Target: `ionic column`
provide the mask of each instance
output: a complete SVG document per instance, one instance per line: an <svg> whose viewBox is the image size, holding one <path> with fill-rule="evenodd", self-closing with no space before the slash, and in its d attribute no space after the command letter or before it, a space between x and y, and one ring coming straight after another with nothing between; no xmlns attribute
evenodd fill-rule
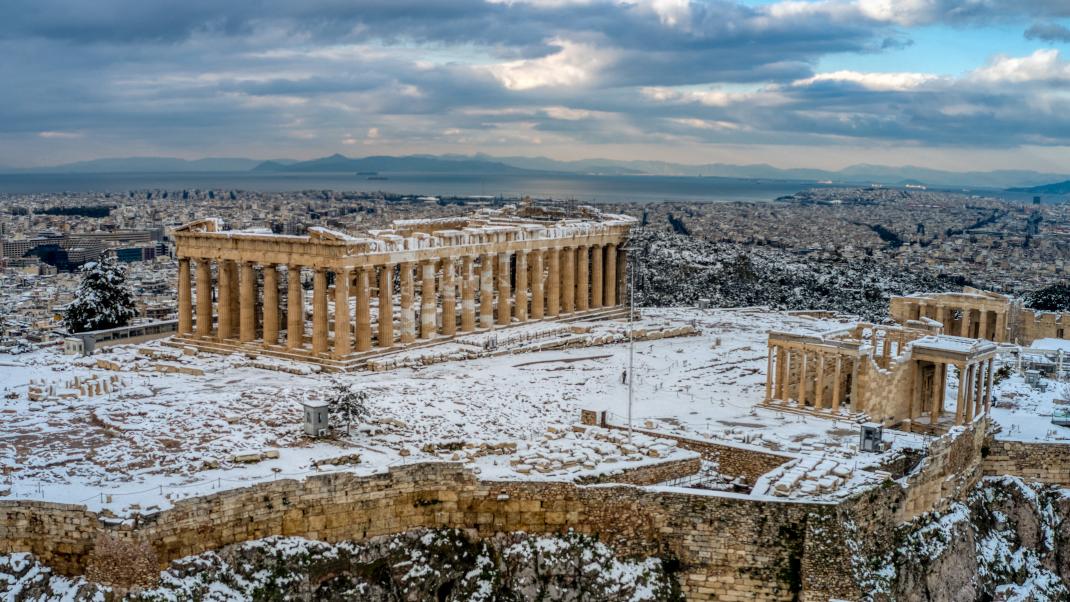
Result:
<svg viewBox="0 0 1070 602"><path fill-rule="evenodd" d="M498 267L497 284L498 292L497 321L499 325L506 325L510 324L512 315L510 281L510 257L509 253L499 253L497 256Z"/></svg>
<svg viewBox="0 0 1070 602"><path fill-rule="evenodd" d="M191 333L193 317L192 312L192 297L190 263L190 259L181 257L178 261L178 335L186 335Z"/></svg>
<svg viewBox="0 0 1070 602"><path fill-rule="evenodd" d="M422 280L421 289L421 296L420 337L424 339L432 339L435 335L437 309L435 295L435 264L433 260L426 260L421 263Z"/></svg>
<svg viewBox="0 0 1070 602"><path fill-rule="evenodd" d="M213 324L212 297L212 280L210 259L198 259L196 271L197 301L197 335L204 337L211 336Z"/></svg>
<svg viewBox="0 0 1070 602"><path fill-rule="evenodd" d="M263 302L263 337L265 345L274 345L278 344L279 326L279 307L278 274L276 266L272 264L267 264L262 267L264 285Z"/></svg>
<svg viewBox="0 0 1070 602"><path fill-rule="evenodd" d="M456 294L455 271L455 262L453 258L447 257L442 260L441 297L442 316L441 321L441 333L446 336L452 336L456 334Z"/></svg>
<svg viewBox="0 0 1070 602"><path fill-rule="evenodd" d="M612 243L606 245L605 249L604 266L604 275L603 306L610 307L617 305L616 298L617 268L616 245Z"/></svg>
<svg viewBox="0 0 1070 602"><path fill-rule="evenodd" d="M790 366L791 350L778 345L777 350L777 387L775 395L780 401L786 401L788 397L788 381L790 377Z"/></svg>
<svg viewBox="0 0 1070 602"><path fill-rule="evenodd" d="M384 348L393 346L393 282L394 264L387 264L380 267L378 285L379 289L378 326L378 346Z"/></svg>
<svg viewBox="0 0 1070 602"><path fill-rule="evenodd" d="M229 268L230 260L222 260L217 265L219 286L218 297L218 324L217 333L220 340L230 339L233 335L233 305L232 298L234 290L232 283L233 271Z"/></svg>
<svg viewBox="0 0 1070 602"><path fill-rule="evenodd" d="M946 387L946 369L947 365L942 363L934 363L935 367L931 394L930 407L930 425L936 425L942 412L942 407L944 391Z"/></svg>
<svg viewBox="0 0 1070 602"><path fill-rule="evenodd" d="M818 365L815 386L814 408L818 410L823 409L824 399L825 362L825 353L821 351L818 355Z"/></svg>
<svg viewBox="0 0 1070 602"><path fill-rule="evenodd" d="M838 413L840 408L842 383L841 384L843 357L837 354L834 375L834 383L832 401L832 413Z"/></svg>
<svg viewBox="0 0 1070 602"><path fill-rule="evenodd" d="M313 289L313 334L312 351L317 354L326 352L328 348L328 318L327 295L327 281L325 268L317 267L314 272Z"/></svg>
<svg viewBox="0 0 1070 602"><path fill-rule="evenodd" d="M984 398L984 412L986 415L990 414L992 392L994 375L994 358L990 358L988 361L986 373L987 381Z"/></svg>
<svg viewBox="0 0 1070 602"><path fill-rule="evenodd" d="M956 402L956 411L955 424L959 425L963 424L963 419L965 411L965 395L969 380L968 378L966 366L960 364L956 364L958 371L958 377L959 383Z"/></svg>
<svg viewBox="0 0 1070 602"><path fill-rule="evenodd" d="M528 276L527 251L517 251L516 255L514 303L514 315L518 321L523 322L527 320L528 314Z"/></svg>
<svg viewBox="0 0 1070 602"><path fill-rule="evenodd" d="M800 407L805 407L806 391L806 386L808 362L808 354L805 349L801 351L801 361L798 386L797 401Z"/></svg>
<svg viewBox="0 0 1070 602"><path fill-rule="evenodd" d="M473 265L474 257L465 255L462 259L461 276L462 284L461 319L461 332L470 332L475 329L475 279Z"/></svg>
<svg viewBox="0 0 1070 602"><path fill-rule="evenodd" d="M563 247L562 252L563 265L562 269L561 289L562 313L572 313L575 309L575 261L576 257L575 250L571 247Z"/></svg>
<svg viewBox="0 0 1070 602"><path fill-rule="evenodd" d="M400 324L401 328L400 341L403 345L415 341L415 320L413 304L414 296L413 263L404 261L400 266L400 301L401 309Z"/></svg>
<svg viewBox="0 0 1070 602"><path fill-rule="evenodd" d="M249 262L242 262L241 269L240 298L240 331L239 338L241 342L250 342L256 338L256 321L255 317L256 291L256 276L253 264Z"/></svg>
<svg viewBox="0 0 1070 602"><path fill-rule="evenodd" d="M348 354L353 350L350 335L349 284L351 276L349 268L343 268L334 269L335 280L334 327L335 332L334 343L334 355L343 356ZM358 308L360 299L358 292Z"/></svg>
<svg viewBox="0 0 1070 602"><path fill-rule="evenodd" d="M985 373L989 363L983 361L976 364L976 385L974 389L974 398L973 402L974 410L974 416L983 413L983 408L985 396L985 386L987 382L987 377Z"/></svg>
<svg viewBox="0 0 1070 602"><path fill-rule="evenodd" d="M535 320L541 320L544 316L544 305L545 295L543 287L543 263L544 251L540 250L535 250L530 253L531 258L530 267L531 306L530 313L531 318Z"/></svg>
<svg viewBox="0 0 1070 602"><path fill-rule="evenodd" d="M590 297L591 297L590 307L595 309L603 307L603 247L600 245L596 245L591 248L591 276L590 280L592 289Z"/></svg>
<svg viewBox="0 0 1070 602"><path fill-rule="evenodd" d="M287 347L293 349L303 348L304 342L304 291L301 285L301 267L297 265L288 265L287 270L288 289L287 308L288 319L287 324Z"/></svg>
<svg viewBox="0 0 1070 602"><path fill-rule="evenodd" d="M549 259L546 301L547 299L546 316L551 318L559 315L560 311L560 286L561 282L560 267L560 250L556 248L547 249Z"/></svg>
<svg viewBox="0 0 1070 602"><path fill-rule="evenodd" d="M964 399L965 403L965 423L971 422L973 418L975 405L974 400L976 393L975 387L977 378L976 372L977 368L977 364L971 364L967 366L965 384L967 391ZM961 382L959 386L964 386Z"/></svg>
<svg viewBox="0 0 1070 602"><path fill-rule="evenodd" d="M585 311L589 309L589 246L578 246L576 252L576 285L575 289L576 299L576 307L577 311Z"/></svg>
<svg viewBox="0 0 1070 602"><path fill-rule="evenodd" d="M356 325L355 329L356 339L356 351L361 352L369 351L372 347L371 316L370 301L371 291L370 282L372 274L372 267L366 265L357 268L356 277ZM347 320L347 332L348 330L348 318Z"/></svg>
<svg viewBox="0 0 1070 602"><path fill-rule="evenodd" d="M486 253L481 256L480 265L480 280L479 284L480 290L480 327L484 329L491 329L494 325L493 300L494 295L493 268L494 255Z"/></svg>

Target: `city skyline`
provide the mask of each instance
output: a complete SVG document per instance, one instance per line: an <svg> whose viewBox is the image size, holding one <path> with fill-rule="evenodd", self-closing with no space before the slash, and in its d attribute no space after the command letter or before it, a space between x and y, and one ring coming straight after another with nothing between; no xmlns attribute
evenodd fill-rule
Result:
<svg viewBox="0 0 1070 602"><path fill-rule="evenodd" d="M148 6L124 0L88 4L73 2L11 2L1 9L0 45L10 59L2 67L0 166L29 167L115 156L233 157L310 159L338 152L350 156L442 153L545 156L560 159L653 159L692 164L716 162L835 169L854 164L921 165L950 170L1013 168L1058 172L1070 157L1070 122L1065 87L1070 78L1068 7L1059 2L833 0L778 2L687 2L661 0L627 3L558 0L523 2L313 2L294 7L282 3L202 2Z"/></svg>

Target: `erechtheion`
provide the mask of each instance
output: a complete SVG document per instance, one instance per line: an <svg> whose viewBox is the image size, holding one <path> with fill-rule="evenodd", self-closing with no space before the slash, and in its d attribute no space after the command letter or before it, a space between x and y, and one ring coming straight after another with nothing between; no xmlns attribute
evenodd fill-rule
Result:
<svg viewBox="0 0 1070 602"><path fill-rule="evenodd" d="M940 327L919 328L861 323L853 327L817 335L770 331L768 339L768 364L765 404L780 409L829 416L865 416L884 425L915 431L940 432L952 425L961 425L989 412L996 346L993 342L938 334ZM949 370L959 384L953 409L946 408Z"/></svg>
<svg viewBox="0 0 1070 602"><path fill-rule="evenodd" d="M174 231L178 261L179 324L175 342L213 351L270 355L316 362L330 369L350 369L376 353L534 320L607 315L623 302L627 261L624 245L635 219L583 207L570 211L524 205L496 210L483 210L467 218L396 221L392 229L372 231L362 238L322 228L310 228L307 236L274 235L266 231L224 230L219 219L204 219L184 225ZM311 276L311 308L307 310L305 273Z"/></svg>

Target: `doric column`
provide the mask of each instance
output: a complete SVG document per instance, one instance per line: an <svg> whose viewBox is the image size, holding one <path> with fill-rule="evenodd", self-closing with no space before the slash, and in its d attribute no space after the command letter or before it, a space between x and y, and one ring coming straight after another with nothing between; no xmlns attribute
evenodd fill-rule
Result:
<svg viewBox="0 0 1070 602"><path fill-rule="evenodd" d="M395 267L392 263L380 266L378 284L379 291L378 322L378 346L384 348L393 346L393 276Z"/></svg>
<svg viewBox="0 0 1070 602"><path fill-rule="evenodd" d="M440 292L442 312L441 323L441 333L446 336L452 336L456 334L456 293L455 270L455 262L453 258L447 257L442 260L441 292Z"/></svg>
<svg viewBox="0 0 1070 602"><path fill-rule="evenodd" d="M233 335L233 323L234 317L232 311L233 307L232 298L234 290L231 281L234 272L229 268L230 260L221 260L217 266L219 283L218 308L218 339L223 340L230 339Z"/></svg>
<svg viewBox="0 0 1070 602"><path fill-rule="evenodd" d="M959 336L964 337L968 337L970 332L969 328L971 317L972 311L966 308L962 308L962 319L960 325L960 331Z"/></svg>
<svg viewBox="0 0 1070 602"><path fill-rule="evenodd" d="M493 270L494 255L486 253L481 256L479 285L480 289L480 327L484 329L491 329L494 325L493 300L494 295Z"/></svg>
<svg viewBox="0 0 1070 602"><path fill-rule="evenodd" d="M777 359L777 388L775 394L776 398L782 401L786 401L788 397L788 382L790 375L790 364L791 350L778 345L777 350L778 354Z"/></svg>
<svg viewBox="0 0 1070 602"><path fill-rule="evenodd" d="M545 295L543 285L543 263L544 251L540 250L535 250L530 252L530 274L529 279L531 290L531 302L530 317L535 320L541 320L544 316L544 307Z"/></svg>
<svg viewBox="0 0 1070 602"><path fill-rule="evenodd" d="M825 352L818 352L818 364L815 385L814 408L818 410L823 409L824 401L825 362Z"/></svg>
<svg viewBox="0 0 1070 602"><path fill-rule="evenodd" d="M547 281L546 302L547 303L546 312L546 317L557 317L560 312L560 290L561 286L560 261L560 249L556 248L552 248L547 250L549 261Z"/></svg>
<svg viewBox="0 0 1070 602"><path fill-rule="evenodd" d="M979 325L978 338L984 340L989 338L988 326L989 310L979 310Z"/></svg>
<svg viewBox="0 0 1070 602"><path fill-rule="evenodd" d="M497 309L497 321L499 325L508 325L511 321L512 310L511 303L510 270L510 254L504 252L497 255L498 268L497 273L498 302Z"/></svg>
<svg viewBox="0 0 1070 602"><path fill-rule="evenodd" d="M238 262L232 261L226 261L227 267L230 277L230 293L231 337L235 337L239 335L240 317L240 295L239 272Z"/></svg>
<svg viewBox="0 0 1070 602"><path fill-rule="evenodd" d="M211 336L213 324L212 307L212 280L210 259L197 259L196 277L197 313L197 335L204 337Z"/></svg>
<svg viewBox="0 0 1070 602"><path fill-rule="evenodd" d="M400 298L401 309L400 324L401 328L400 341L403 345L415 341L415 320L413 304L414 296L413 263L404 261L400 266Z"/></svg>
<svg viewBox="0 0 1070 602"><path fill-rule="evenodd" d="M356 351L361 352L369 351L372 347L371 310L371 289L372 267L366 265L356 268Z"/></svg>
<svg viewBox="0 0 1070 602"><path fill-rule="evenodd" d="M947 333L947 316L946 307L942 304L938 304L936 310L936 317L935 319L943 325L942 330L943 335Z"/></svg>
<svg viewBox="0 0 1070 602"><path fill-rule="evenodd" d="M603 248L600 244L590 247L591 253L591 276L590 280L591 284L590 307L595 309L603 307Z"/></svg>
<svg viewBox="0 0 1070 602"><path fill-rule="evenodd" d="M179 335L186 335L191 333L192 329L193 316L192 311L192 292L190 262L190 258L180 258L178 261L178 281L177 285L178 297L178 322L177 331Z"/></svg>
<svg viewBox="0 0 1070 602"><path fill-rule="evenodd" d="M933 384L931 392L930 409L930 425L936 425L942 411L942 407L946 375L946 364L940 363L934 363L934 369Z"/></svg>
<svg viewBox="0 0 1070 602"><path fill-rule="evenodd" d="M431 260L426 260L420 263L422 272L421 287L421 296L420 337L424 339L430 339L435 336L437 311L435 293L435 262Z"/></svg>
<svg viewBox="0 0 1070 602"><path fill-rule="evenodd" d="M578 246L576 252L576 311L585 311L589 309L589 246Z"/></svg>
<svg viewBox="0 0 1070 602"><path fill-rule="evenodd" d="M301 265L288 265L287 270L288 289L287 304L288 309L287 332L287 347L293 349L302 348L304 344L304 291L301 285Z"/></svg>
<svg viewBox="0 0 1070 602"><path fill-rule="evenodd" d="M842 376L842 371L843 357L837 353L834 376L834 383L831 408L833 413L838 413L840 408L842 389L842 384L841 380Z"/></svg>
<svg viewBox="0 0 1070 602"><path fill-rule="evenodd" d="M313 289L313 336L312 349L313 353L325 353L328 349L328 317L327 294L327 280L325 268L317 267L314 272Z"/></svg>
<svg viewBox="0 0 1070 602"><path fill-rule="evenodd" d="M976 393L975 387L977 378L976 379L977 364L968 364L966 371L965 383L960 382L960 386L966 386L966 393L964 398L965 404L964 414L966 423L971 422L973 418L975 405L974 400Z"/></svg>
<svg viewBox="0 0 1070 602"><path fill-rule="evenodd" d="M993 338L994 341L998 342L1002 342L1005 340L1007 333L1007 327L1006 322L1007 314L1001 311L996 313L995 332Z"/></svg>
<svg viewBox="0 0 1070 602"><path fill-rule="evenodd" d="M249 262L242 262L241 267L240 302L240 333L239 337L241 342L250 342L256 338L256 321L255 308L257 295L256 290L256 276L253 264Z"/></svg>
<svg viewBox="0 0 1070 602"><path fill-rule="evenodd" d="M615 306L617 297L616 292L617 274L616 276L617 262L616 244L611 243L606 245L605 249L604 264L603 268L604 272L603 301L603 305L607 307Z"/></svg>
<svg viewBox="0 0 1070 602"><path fill-rule="evenodd" d="M350 324L349 285L351 277L350 269L343 267L334 270L335 293L334 308L334 328L335 332L333 352L337 356L345 356L352 352L352 341L350 335ZM358 293L358 308L360 302L359 291Z"/></svg>
<svg viewBox="0 0 1070 602"><path fill-rule="evenodd" d="M801 352L801 359L797 397L796 400L800 408L805 406L807 380L808 354L804 348Z"/></svg>
<svg viewBox="0 0 1070 602"><path fill-rule="evenodd" d="M561 309L563 313L571 313L575 311L575 262L576 256L574 248L570 247L564 247L561 252L562 258L561 299Z"/></svg>
<svg viewBox="0 0 1070 602"><path fill-rule="evenodd" d="M461 276L462 297L461 306L461 332L470 332L475 329L475 284L474 267L473 265L474 259L471 255L462 257Z"/></svg>
<svg viewBox="0 0 1070 602"><path fill-rule="evenodd" d="M522 322L527 320L528 314L528 274L529 272L527 262L528 252L520 250L516 252L515 278L514 305L514 314L518 321Z"/></svg>
<svg viewBox="0 0 1070 602"><path fill-rule="evenodd" d="M263 297L263 337L265 345L274 345L278 344L279 326L279 306L278 273L275 264L267 264L262 267L264 292Z"/></svg>
<svg viewBox="0 0 1070 602"><path fill-rule="evenodd" d="M774 375L774 354L776 349L776 345L769 345L767 351L767 362L766 379L765 400L767 403L772 399L772 395Z"/></svg>

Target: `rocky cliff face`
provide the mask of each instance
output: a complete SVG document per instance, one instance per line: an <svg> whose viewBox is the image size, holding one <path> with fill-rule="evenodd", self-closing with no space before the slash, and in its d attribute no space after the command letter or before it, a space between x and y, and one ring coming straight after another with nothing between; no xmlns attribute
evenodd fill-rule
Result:
<svg viewBox="0 0 1070 602"><path fill-rule="evenodd" d="M125 595L125 601L159 601L216 599L241 600L491 601L550 600L681 600L671 564L656 558L628 559L618 558L610 548L588 537L571 533L557 538L520 533L503 534L480 541L459 530L419 530L400 535L376 538L364 543L343 542L336 544L294 538L274 537L249 542L175 561L161 576L157 587ZM120 599L116 593L93 583L54 576L26 555L0 557L0 598L15 602L59 599L76 601Z"/></svg>
<svg viewBox="0 0 1070 602"><path fill-rule="evenodd" d="M900 529L896 547L887 554L881 590L873 593L874 599L890 599L908 602L935 602L1005 600L1040 601L1070 600L1070 501L1070 490L1028 484L1017 478L999 477L982 480L965 503L954 504L948 512L938 516L925 516Z"/></svg>

